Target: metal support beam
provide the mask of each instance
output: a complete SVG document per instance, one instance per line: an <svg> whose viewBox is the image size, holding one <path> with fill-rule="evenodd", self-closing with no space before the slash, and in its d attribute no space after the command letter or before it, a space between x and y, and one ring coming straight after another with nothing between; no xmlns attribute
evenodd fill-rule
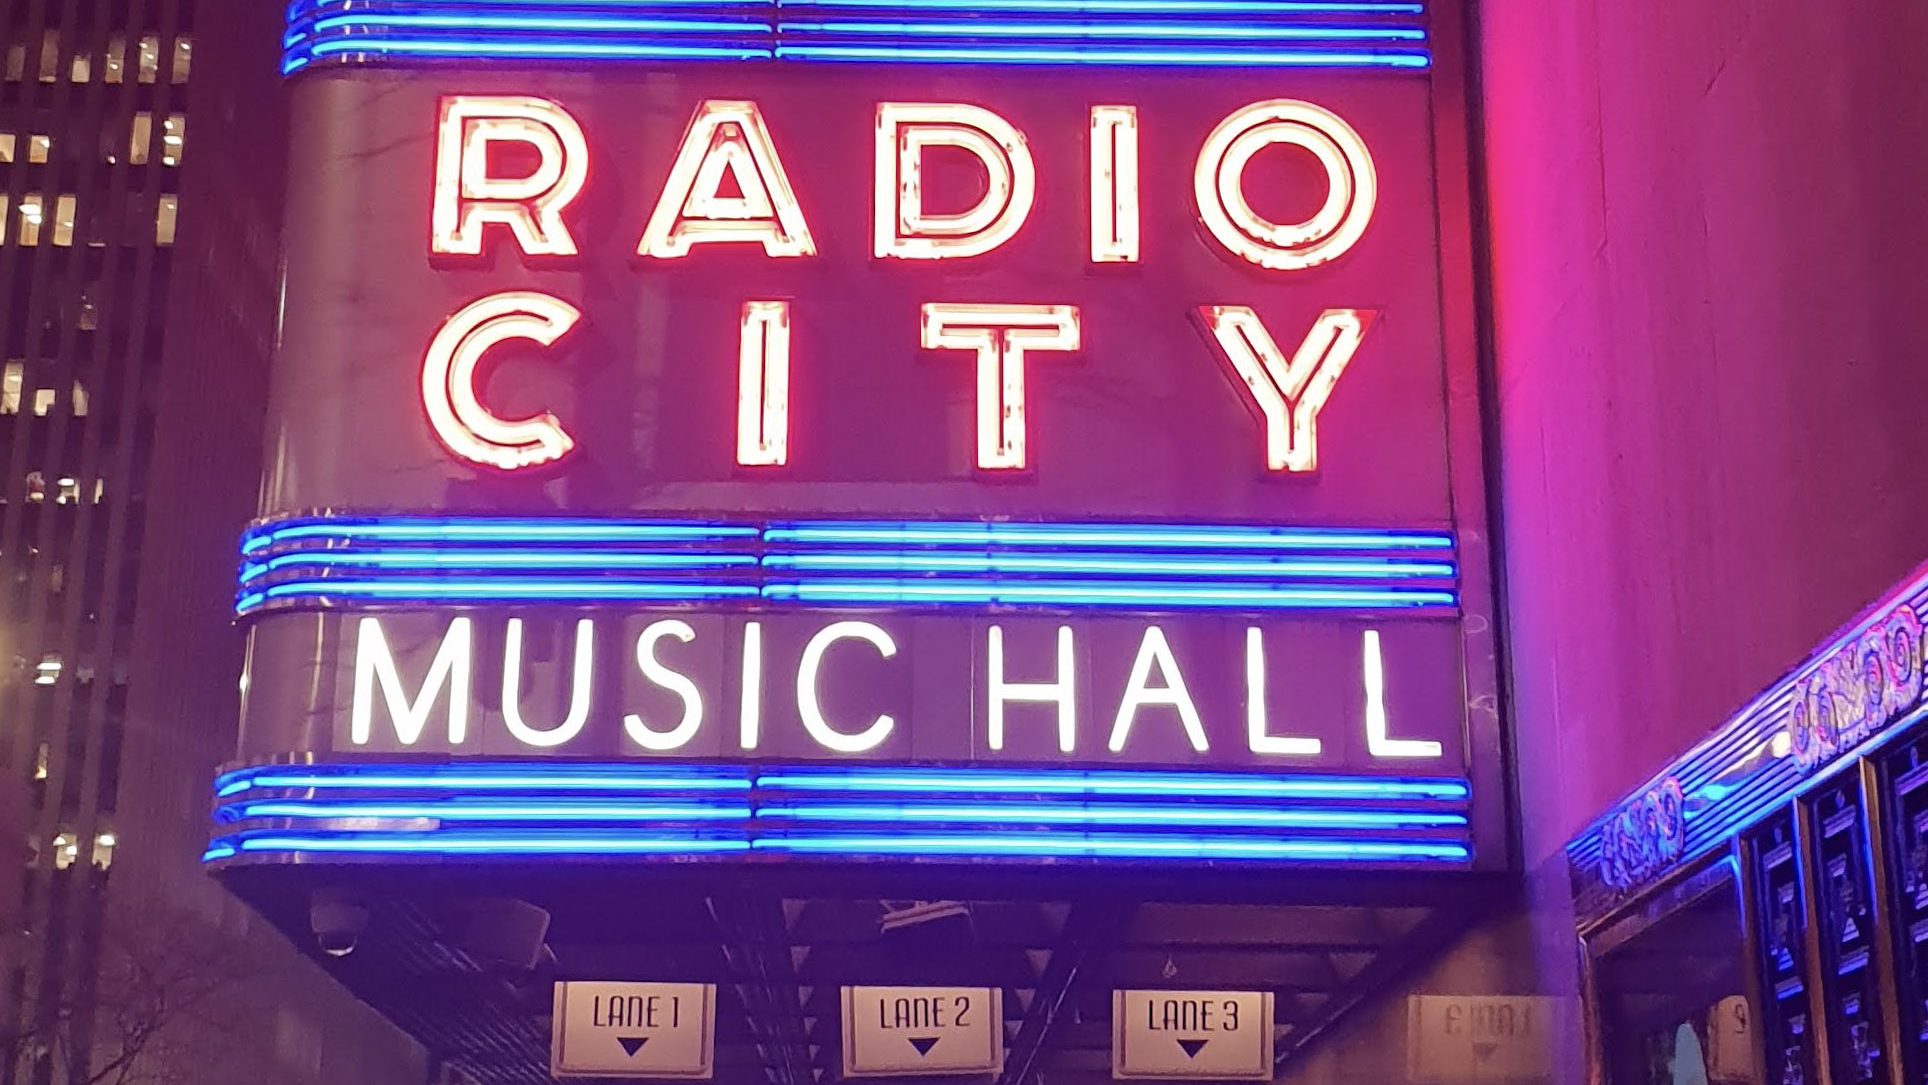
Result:
<svg viewBox="0 0 1928 1085"><path fill-rule="evenodd" d="M796 994L797 982L791 956L788 930L778 898L733 886L731 892L708 898L707 905L722 937L722 949L734 976L741 977L734 985L748 1010L749 1025L774 1085L814 1085L815 1075L810 1065L802 1011Z"/></svg>
<svg viewBox="0 0 1928 1085"><path fill-rule="evenodd" d="M997 1085L1031 1085L1048 1037L1070 993L1087 962L1118 942L1124 935L1136 906L1132 901L1109 900L1098 902L1084 902L1074 905L1036 987L1032 1004L1006 1057L1005 1067Z"/></svg>
<svg viewBox="0 0 1928 1085"><path fill-rule="evenodd" d="M1337 990L1310 1020L1293 1030L1275 1054L1275 1077L1291 1059L1347 1014L1373 995L1383 993L1387 985L1407 970L1431 959L1465 928L1473 913L1463 905L1454 904L1438 907L1405 934L1387 945L1374 959Z"/></svg>

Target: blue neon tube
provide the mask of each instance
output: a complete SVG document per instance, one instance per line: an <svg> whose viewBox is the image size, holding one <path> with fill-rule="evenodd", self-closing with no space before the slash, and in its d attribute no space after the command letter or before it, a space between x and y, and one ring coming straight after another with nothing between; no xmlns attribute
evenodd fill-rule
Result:
<svg viewBox="0 0 1928 1085"><path fill-rule="evenodd" d="M769 49L761 48L633 43L482 40L413 40L356 36L350 38L317 43L307 50L314 58L345 53L520 57L648 59L767 59L771 54Z"/></svg>
<svg viewBox="0 0 1928 1085"><path fill-rule="evenodd" d="M942 545L1056 547L1121 547L1292 550L1329 550L1452 549L1452 536L1442 533L1194 525L1072 524L1001 522L925 522L877 523L855 522L792 522L773 524L762 530L766 541L801 543L879 543L909 545Z"/></svg>
<svg viewBox="0 0 1928 1085"><path fill-rule="evenodd" d="M240 853L267 852L482 854L606 854L724 852L749 850L750 844L744 839L652 837L615 834L579 833L564 835L521 835L506 833L458 835L438 833L384 833L359 835L282 834L239 837L233 845Z"/></svg>
<svg viewBox="0 0 1928 1085"><path fill-rule="evenodd" d="M227 797L253 789L341 789L384 788L439 791L464 790L517 791L748 791L752 784L746 775L654 775L639 773L572 773L561 768L524 768L513 772L408 770L391 766L374 772L334 773L299 770L246 770L221 777L216 782L216 796Z"/></svg>
<svg viewBox="0 0 1928 1085"><path fill-rule="evenodd" d="M829 770L809 773L794 771L759 774L755 785L762 790L1032 793L1150 794L1177 796L1208 796L1464 800L1471 790L1464 780L1361 777L1276 777L1113 771L1044 771L1033 774L991 771L931 770L916 771L899 769L892 771Z"/></svg>
<svg viewBox="0 0 1928 1085"><path fill-rule="evenodd" d="M635 552L616 550L531 550L452 548L367 551L339 550L300 551L279 555L247 566L242 579L246 580L290 567L335 566L376 568L579 569L693 569L755 566L756 556L738 553L670 552Z"/></svg>
<svg viewBox="0 0 1928 1085"><path fill-rule="evenodd" d="M859 854L877 853L954 855L1015 854L1128 857L1297 859L1341 861L1470 860L1470 849L1463 844L1439 842L1355 841L1309 839L1251 839L1232 837L1140 836L1077 836L972 834L949 836L849 836L843 835L760 837L751 842L756 850Z"/></svg>
<svg viewBox="0 0 1928 1085"><path fill-rule="evenodd" d="M1012 822L1054 824L1208 825L1264 827L1334 828L1396 827L1415 828L1465 827L1467 819L1463 814L1430 812L1323 809L1236 808L1203 806L1110 804L1086 807L1043 803L982 802L939 805L887 804L839 805L775 805L758 807L757 816L762 818L804 821L910 822L929 821L989 824Z"/></svg>
<svg viewBox="0 0 1928 1085"><path fill-rule="evenodd" d="M1194 557L1154 554L1135 556L1116 554L991 554L947 553L910 549L767 554L762 559L764 566L776 568L901 572L1030 573L1086 573L1274 577L1302 576L1344 578L1446 578L1456 574L1456 567L1449 563L1370 558L1329 558L1323 560L1256 556Z"/></svg>
<svg viewBox="0 0 1928 1085"><path fill-rule="evenodd" d="M503 16L472 14L449 15L356 13L319 19L310 26L314 33L324 33L339 28L387 27L402 28L490 29L544 31L712 32L738 33L768 27L768 24L714 20L644 18L605 16L562 17L550 15L511 15Z"/></svg>
<svg viewBox="0 0 1928 1085"><path fill-rule="evenodd" d="M1422 54L1390 53L1317 53L1282 50L1244 52L1087 50L1011 46L1007 48L779 45L776 56L805 60L858 61L896 60L941 63L1124 64L1245 67L1385 67L1418 69L1430 66L1430 58Z"/></svg>
<svg viewBox="0 0 1928 1085"><path fill-rule="evenodd" d="M378 818L456 821L630 821L745 820L752 816L751 808L743 805L721 806L656 804L582 803L523 801L468 803L457 801L387 802L265 800L242 803L221 808L223 816L238 819L269 818L312 819Z"/></svg>
<svg viewBox="0 0 1928 1085"><path fill-rule="evenodd" d="M962 20L942 22L783 22L782 31L803 33L903 35L915 36L1047 38L1051 37L1349 41L1370 40L1424 41L1425 31L1414 28L1397 28L1199 24L1177 21L1157 23L995 23Z"/></svg>
<svg viewBox="0 0 1928 1085"><path fill-rule="evenodd" d="M939 603L1037 605L1117 605L1283 609L1323 609L1409 607L1450 607L1458 602L1451 591L1389 588L1381 590L1202 583L1197 581L1135 582L990 580L977 582L839 578L765 584L761 590L765 598L820 602Z"/></svg>

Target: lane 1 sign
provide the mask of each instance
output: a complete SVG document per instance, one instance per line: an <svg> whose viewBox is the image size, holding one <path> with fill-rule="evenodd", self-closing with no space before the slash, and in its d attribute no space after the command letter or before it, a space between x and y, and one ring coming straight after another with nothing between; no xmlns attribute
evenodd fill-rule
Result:
<svg viewBox="0 0 1928 1085"><path fill-rule="evenodd" d="M558 982L554 989L551 1071L553 1076L644 1078L706 1080L713 1074L714 985L679 983L600 982Z"/></svg>
<svg viewBox="0 0 1928 1085"><path fill-rule="evenodd" d="M1113 1077L1119 1079L1189 1079L1271 1081L1274 1071L1273 995L1269 992L1139 990L1114 992Z"/></svg>
<svg viewBox="0 0 1928 1085"><path fill-rule="evenodd" d="M996 1074L1002 1070L1003 1046L1001 990L987 988L844 986L843 991L843 1071L844 1077Z"/></svg>

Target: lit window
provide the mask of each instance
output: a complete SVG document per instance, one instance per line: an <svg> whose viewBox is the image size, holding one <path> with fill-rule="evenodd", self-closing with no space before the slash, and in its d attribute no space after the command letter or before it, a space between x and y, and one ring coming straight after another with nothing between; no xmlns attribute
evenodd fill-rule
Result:
<svg viewBox="0 0 1928 1085"><path fill-rule="evenodd" d="M149 160L151 145L152 117L148 111L138 111L133 115L129 147L129 164L140 165L146 164Z"/></svg>
<svg viewBox="0 0 1928 1085"><path fill-rule="evenodd" d="M115 35L110 38L104 57L104 82L117 85L123 81L124 57L126 46L124 36Z"/></svg>
<svg viewBox="0 0 1928 1085"><path fill-rule="evenodd" d="M87 83L91 78L91 56L86 53L78 53L73 58L70 70L70 80L75 83Z"/></svg>
<svg viewBox="0 0 1928 1085"><path fill-rule="evenodd" d="M4 77L7 82L19 82L22 78L24 73L25 51L24 45L16 43L8 48L5 56Z"/></svg>
<svg viewBox="0 0 1928 1085"><path fill-rule="evenodd" d="M83 292L79 304L77 319L77 326L82 330L97 330L99 323L98 306L94 299L94 292L98 284L91 284ZM76 413L85 413L77 410Z"/></svg>
<svg viewBox="0 0 1928 1085"><path fill-rule="evenodd" d="M117 834L111 831L103 831L96 836L92 856L92 864L96 867L104 870L110 867L113 860L114 850L118 843Z"/></svg>
<svg viewBox="0 0 1928 1085"><path fill-rule="evenodd" d="M75 195L63 193L56 201L54 216L54 231L52 243L57 246L68 247L72 245L77 211Z"/></svg>
<svg viewBox="0 0 1928 1085"><path fill-rule="evenodd" d="M33 779L38 780L46 780L49 774L50 748L48 743L43 742L38 744L36 749Z"/></svg>
<svg viewBox="0 0 1928 1085"><path fill-rule="evenodd" d="M57 488L56 503L62 505L79 503L80 498L80 485L78 480L71 476L62 476L56 480Z"/></svg>
<svg viewBox="0 0 1928 1085"><path fill-rule="evenodd" d="M39 193L26 193L21 196L18 209L17 243L23 246L38 246L41 227L44 217L43 199Z"/></svg>
<svg viewBox="0 0 1928 1085"><path fill-rule="evenodd" d="M179 166L184 150L184 144L186 121L184 114L174 113L168 116L163 125L163 140L162 163L166 166Z"/></svg>
<svg viewBox="0 0 1928 1085"><path fill-rule="evenodd" d="M63 666L61 657L55 653L50 653L43 656L36 667L34 685L48 686L56 683L61 673Z"/></svg>
<svg viewBox="0 0 1928 1085"><path fill-rule="evenodd" d="M160 44L158 36L150 34L142 37L139 44L138 83L149 84L156 82L159 68Z"/></svg>
<svg viewBox="0 0 1928 1085"><path fill-rule="evenodd" d="M58 31L46 30L43 35L42 47L39 62L39 80L44 83L54 82L58 79L59 38Z"/></svg>
<svg viewBox="0 0 1928 1085"><path fill-rule="evenodd" d="M163 246L171 245L175 242L176 224L178 209L178 197L171 194L160 196L156 220L156 244Z"/></svg>
<svg viewBox="0 0 1928 1085"><path fill-rule="evenodd" d="M43 503L46 496L46 481L42 472L32 471L26 477L26 498L29 503Z"/></svg>
<svg viewBox="0 0 1928 1085"><path fill-rule="evenodd" d="M77 417L85 417L89 411L89 400L88 393L77 379L72 386L72 414ZM97 480L96 487L95 502L99 501L101 483Z"/></svg>
<svg viewBox="0 0 1928 1085"><path fill-rule="evenodd" d="M13 162L15 156L16 138L13 133L0 133L0 164L8 164Z"/></svg>
<svg viewBox="0 0 1928 1085"><path fill-rule="evenodd" d="M9 196L4 192L0 192L0 246L6 243L10 218L9 213Z"/></svg>
<svg viewBox="0 0 1928 1085"><path fill-rule="evenodd" d="M30 138L28 157L30 163L43 164L49 160L51 145L51 137L46 135L35 135Z"/></svg>
<svg viewBox="0 0 1928 1085"><path fill-rule="evenodd" d="M19 413L21 400L23 375L23 363L19 360L9 360L4 367L4 377L0 379L0 415L13 415Z"/></svg>
<svg viewBox="0 0 1928 1085"><path fill-rule="evenodd" d="M176 39L174 43L170 81L175 84L182 84L188 81L191 63L191 39L183 37Z"/></svg>

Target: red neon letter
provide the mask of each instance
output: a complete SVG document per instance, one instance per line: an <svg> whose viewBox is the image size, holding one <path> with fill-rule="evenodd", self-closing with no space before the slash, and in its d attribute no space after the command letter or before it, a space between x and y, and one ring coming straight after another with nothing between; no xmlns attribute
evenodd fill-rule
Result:
<svg viewBox="0 0 1928 1085"><path fill-rule="evenodd" d="M480 403L475 386L477 368L484 354L503 341L522 338L549 347L573 327L581 315L575 307L553 296L531 291L512 291L481 298L450 317L430 344L422 370L423 403L436 434L447 449L465 460L510 471L558 460L574 446L554 415L547 412L522 420L503 420Z"/></svg>
<svg viewBox="0 0 1928 1085"><path fill-rule="evenodd" d="M925 349L971 349L976 355L976 454L978 467L989 470L1023 469L1026 465L1025 355L1029 351L1076 351L1080 344L1079 310L1068 305L1016 305L924 304L921 311L921 343Z"/></svg>
<svg viewBox="0 0 1928 1085"><path fill-rule="evenodd" d="M737 446L737 463L746 466L780 466L787 462L789 408L788 403L790 355L790 303L786 301L753 301L744 303L740 325Z"/></svg>
<svg viewBox="0 0 1928 1085"><path fill-rule="evenodd" d="M798 257L815 255L813 239L756 103L750 101L705 101L698 109L680 147L663 192L647 224L637 252L644 256L668 259L686 256L695 244L717 242L758 242L771 257ZM740 195L722 195L722 182L727 173Z"/></svg>
<svg viewBox="0 0 1928 1085"><path fill-rule="evenodd" d="M1359 240L1371 219L1376 201L1376 177L1371 156L1360 136L1337 115L1308 102L1282 99L1256 103L1236 111L1211 132L1195 165L1194 193L1200 218L1215 238L1230 252L1262 267L1283 270L1309 268L1338 258ZM1253 156L1274 143L1297 146L1315 155L1327 176L1328 188L1325 203L1305 222L1294 224L1275 224L1253 209L1243 191L1243 175Z"/></svg>
<svg viewBox="0 0 1928 1085"><path fill-rule="evenodd" d="M1202 306L1198 312L1220 357L1229 365L1236 381L1248 390L1265 426L1267 466L1270 470L1303 473L1317 469L1317 417L1359 347L1373 314L1353 309L1330 309L1321 314L1289 362L1252 308L1237 306Z"/></svg>
<svg viewBox="0 0 1928 1085"><path fill-rule="evenodd" d="M588 150L582 131L574 119L554 102L532 97L455 96L442 99L438 133L432 215L432 253L476 256L482 252L484 229L489 222L507 226L526 255L574 255L579 251L560 215L581 191L586 178ZM491 175L489 153L492 145L513 143L532 148L538 158L534 170L524 176L502 177Z"/></svg>
<svg viewBox="0 0 1928 1085"><path fill-rule="evenodd" d="M1024 135L1002 117L988 110L963 104L885 102L877 107L874 177L874 255L880 258L941 259L973 256L992 251L1014 237L1027 218L1035 198L1036 172ZM971 153L984 165L988 181L985 195L975 207L955 215L926 212L922 168L925 147L954 147Z"/></svg>
<svg viewBox="0 0 1928 1085"><path fill-rule="evenodd" d="M1133 106L1093 106L1090 119L1090 176L1091 256L1094 263L1139 261L1140 228L1137 108Z"/></svg>

